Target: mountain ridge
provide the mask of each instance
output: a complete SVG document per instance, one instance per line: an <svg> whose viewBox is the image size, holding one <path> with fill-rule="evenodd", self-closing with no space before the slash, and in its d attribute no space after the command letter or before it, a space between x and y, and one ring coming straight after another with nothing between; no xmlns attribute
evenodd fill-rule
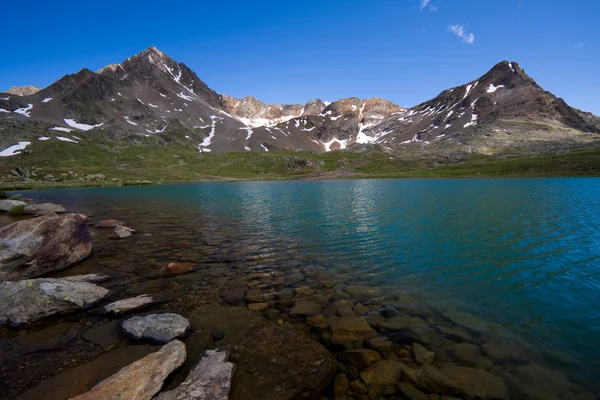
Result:
<svg viewBox="0 0 600 400"><path fill-rule="evenodd" d="M500 143L508 143L499 125L504 120L532 122L583 132L600 133L600 118L570 107L566 102L541 88L516 62L502 61L479 78L456 87L444 90L436 97L408 109L381 98L366 99L346 98L328 104L317 98L304 104L266 104L251 96L239 99L215 92L183 63L175 61L155 47L150 47L118 64L110 64L94 72L88 69L64 76L51 85L34 93L23 96L0 94L0 123L9 118L28 119L44 125L46 131L70 133L97 130L105 132L107 138L126 138L134 143L149 138L161 143L176 143L197 148L199 152L266 151L274 149L324 152L349 148L360 150L369 145L397 148L414 144L427 145L433 142L463 143L462 136L494 137ZM564 140L570 139L568 134L563 132ZM539 140L537 132L531 139Z"/></svg>

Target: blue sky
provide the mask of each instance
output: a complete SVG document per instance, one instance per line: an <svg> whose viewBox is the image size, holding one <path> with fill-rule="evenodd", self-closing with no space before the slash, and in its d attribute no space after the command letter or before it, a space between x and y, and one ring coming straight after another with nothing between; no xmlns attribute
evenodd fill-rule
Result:
<svg viewBox="0 0 600 400"><path fill-rule="evenodd" d="M436 96L440 91L476 79L501 60L517 61L539 84L576 107L600 115L600 0L428 0L316 1L231 1L211 2L121 1L105 0L98 2L32 0L26 4L12 1L2 5L2 29L5 35L0 44L0 90L29 84L44 87L68 73L73 73L85 67L95 71L108 63L116 63L152 45L189 66L215 91L237 97L251 95L270 103L302 103L316 97L331 101L345 97L382 97L404 106L412 106Z"/></svg>

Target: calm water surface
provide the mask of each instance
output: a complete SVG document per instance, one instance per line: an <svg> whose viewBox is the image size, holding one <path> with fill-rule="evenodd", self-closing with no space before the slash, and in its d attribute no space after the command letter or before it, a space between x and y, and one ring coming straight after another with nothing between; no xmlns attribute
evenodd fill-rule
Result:
<svg viewBox="0 0 600 400"><path fill-rule="evenodd" d="M392 180L353 180L345 181L214 183L114 188L48 190L27 192L26 196L65 204L69 209L125 219L134 227L142 225L154 235L175 234L179 228L225 244L226 251L235 252L258 264L291 265L314 263L337 273L348 273L374 285L404 290L419 301L433 308L447 312L465 312L478 317L476 322L502 335L515 334L545 350L561 350L571 355L581 369L582 379L592 386L600 377L600 186L600 179L576 179ZM153 218L169 220L169 228L157 224L152 232Z"/></svg>

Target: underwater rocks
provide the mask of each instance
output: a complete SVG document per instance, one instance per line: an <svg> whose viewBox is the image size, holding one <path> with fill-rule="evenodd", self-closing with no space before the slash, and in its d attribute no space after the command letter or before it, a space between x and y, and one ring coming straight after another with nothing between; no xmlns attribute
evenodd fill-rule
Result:
<svg viewBox="0 0 600 400"><path fill-rule="evenodd" d="M319 393L332 379L336 369L336 361L332 354L320 344L301 332L271 324L252 326L245 335L233 344L230 359L235 365L237 369L233 380L232 390L230 400L283 400L305 398L309 398Z"/></svg>
<svg viewBox="0 0 600 400"><path fill-rule="evenodd" d="M153 314L142 316L135 316L124 321L121 326L124 333L131 338L139 340L145 339L161 343L165 343L177 338L184 336L190 328L190 324L187 319L177 314L169 313Z"/></svg>
<svg viewBox="0 0 600 400"><path fill-rule="evenodd" d="M87 257L92 249L92 239L83 218L75 213L59 216L44 216L16 222L0 229L0 281L15 280L38 277L49 272L61 270Z"/></svg>
<svg viewBox="0 0 600 400"><path fill-rule="evenodd" d="M66 209L61 205L50 203L42 203L40 204L34 204L28 205L24 207L24 214L29 215L34 215L38 216L58 214L66 212Z"/></svg>
<svg viewBox="0 0 600 400"><path fill-rule="evenodd" d="M174 340L163 346L160 350L145 357L125 367L115 374L99 383L89 391L71 399L74 400L124 399L131 400L149 400L160 391L164 381L172 372L183 364L186 358L186 349L184 344L178 340Z"/></svg>
<svg viewBox="0 0 600 400"><path fill-rule="evenodd" d="M17 326L33 322L52 315L66 313L86 309L105 297L110 292L106 289L88 282L81 282L58 279L42 278L13 282L9 281L0 283L0 325Z"/></svg>

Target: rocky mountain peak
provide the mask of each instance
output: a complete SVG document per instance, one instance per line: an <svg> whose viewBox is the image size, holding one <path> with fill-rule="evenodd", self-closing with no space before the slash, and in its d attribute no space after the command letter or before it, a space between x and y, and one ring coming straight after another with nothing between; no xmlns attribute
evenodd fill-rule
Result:
<svg viewBox="0 0 600 400"><path fill-rule="evenodd" d="M26 96L34 94L41 90L40 88L33 86L27 86L19 87L13 86L7 91L5 92L7 93L19 96Z"/></svg>

